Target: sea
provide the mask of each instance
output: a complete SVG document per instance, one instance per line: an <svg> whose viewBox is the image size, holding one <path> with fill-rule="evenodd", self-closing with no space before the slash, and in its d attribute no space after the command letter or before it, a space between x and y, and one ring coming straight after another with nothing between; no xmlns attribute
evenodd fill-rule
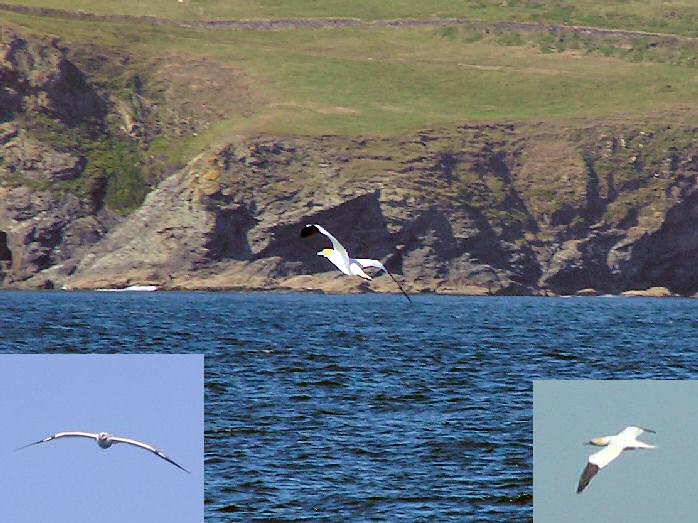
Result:
<svg viewBox="0 0 698 523"><path fill-rule="evenodd" d="M532 520L532 380L564 379L691 379L698 376L698 301L689 299L492 297L414 296L412 305L401 295L325 295L311 294L155 292L126 293L9 291L0 293L0 352L29 353L205 353L205 521L437 522L441 521L514 522Z"/></svg>

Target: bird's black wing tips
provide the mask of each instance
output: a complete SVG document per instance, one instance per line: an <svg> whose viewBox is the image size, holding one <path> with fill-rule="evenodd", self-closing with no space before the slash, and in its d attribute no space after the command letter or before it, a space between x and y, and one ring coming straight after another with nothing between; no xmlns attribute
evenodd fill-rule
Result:
<svg viewBox="0 0 698 523"><path fill-rule="evenodd" d="M180 469L187 473L190 473L190 471L177 463L173 460L160 451L156 449L156 450L152 451L158 456L179 468Z"/></svg>
<svg viewBox="0 0 698 523"><path fill-rule="evenodd" d="M593 477L597 474L599 470L599 466L588 462L581 475L577 489L578 494L582 492L587 486Z"/></svg>
<svg viewBox="0 0 698 523"><path fill-rule="evenodd" d="M386 269L385 271L393 280L397 285L400 290L410 303L412 303L412 301L410 297L405 291L400 284L396 278Z"/></svg>
<svg viewBox="0 0 698 523"><path fill-rule="evenodd" d="M320 233L320 232L316 226L312 224L307 224L301 229L300 236L301 238L305 238L311 235L315 234Z"/></svg>
<svg viewBox="0 0 698 523"><path fill-rule="evenodd" d="M40 444L51 440L55 437L51 436L38 441L33 442L20 447L15 449L15 451L18 451L26 448L32 446Z"/></svg>

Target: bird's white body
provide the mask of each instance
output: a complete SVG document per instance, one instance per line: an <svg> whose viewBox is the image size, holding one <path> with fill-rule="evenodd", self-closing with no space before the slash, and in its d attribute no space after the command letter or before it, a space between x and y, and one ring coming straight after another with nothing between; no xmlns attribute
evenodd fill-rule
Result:
<svg viewBox="0 0 698 523"><path fill-rule="evenodd" d="M335 249L322 249L324 250L317 253L317 254L325 257L339 269L343 273L350 276L357 276L370 281L373 278L365 273L359 260L349 257L346 251L342 252Z"/></svg>
<svg viewBox="0 0 698 523"><path fill-rule="evenodd" d="M624 450L641 449L655 449L656 446L648 444L637 439L643 432L655 432L651 430L633 426L629 426L616 435L594 438L588 443L597 446L603 446L603 449L589 456L587 465L581 475L577 490L577 493L581 493L586 487L599 470L605 467L619 456Z"/></svg>
<svg viewBox="0 0 698 523"><path fill-rule="evenodd" d="M388 274L398 286L400 290L407 298L411 302L410 298L399 283L379 260L372 259L352 258L342 244L322 226L315 224L310 225L306 225L301 232L301 237L305 237L315 233L320 233L327 237L331 242L333 247L324 249L316 254L325 257L340 270L343 274L351 276L357 276L370 281L373 278L367 274L364 269L371 267L381 270Z"/></svg>
<svg viewBox="0 0 698 523"><path fill-rule="evenodd" d="M62 438L85 438L94 439L101 449L107 449L116 443L123 443L142 448L149 451L188 473L189 471L174 461L159 450L151 445L133 439L114 436L106 432L95 433L72 431L70 432L60 432L38 441L29 444L22 447L18 450L31 446Z"/></svg>

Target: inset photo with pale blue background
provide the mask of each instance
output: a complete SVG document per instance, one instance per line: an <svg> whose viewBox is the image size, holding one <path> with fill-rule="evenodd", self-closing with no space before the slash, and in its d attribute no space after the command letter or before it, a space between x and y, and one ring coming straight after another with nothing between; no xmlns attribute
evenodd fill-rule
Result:
<svg viewBox="0 0 698 523"><path fill-rule="evenodd" d="M534 381L534 519L536 523L611 521L638 523L664 521L679 523L696 521L696 501L698 458L696 439L698 432L698 381L666 381L644 380L622 381L571 380L567 381ZM636 438L621 439L635 446L657 448L634 448L617 453L607 446L588 445L591 439L620 434L627 426L646 430L630 429L623 434L637 434ZM608 448L590 462L607 462L597 470L593 465L585 476L592 476L588 484L579 483L591 455Z"/></svg>
<svg viewBox="0 0 698 523"><path fill-rule="evenodd" d="M14 355L0 355L0 411L3 420L0 432L0 490L2 494L1 520L16 523L96 521L103 523L148 522L189 523L203 521L204 506L203 495L204 474L203 459L203 401L204 357L198 354L176 355L159 354L139 355ZM127 438L145 446L113 440L99 442L88 435L106 431L115 438ZM83 432L89 434L62 436L44 442L40 441L61 432Z"/></svg>

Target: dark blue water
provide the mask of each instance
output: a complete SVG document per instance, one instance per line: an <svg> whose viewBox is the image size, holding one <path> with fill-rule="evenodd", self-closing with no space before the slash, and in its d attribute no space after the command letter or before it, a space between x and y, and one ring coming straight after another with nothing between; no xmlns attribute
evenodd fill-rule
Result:
<svg viewBox="0 0 698 523"><path fill-rule="evenodd" d="M412 307L400 296L333 296L264 294L0 292L0 346L4 352L73 352L86 353L201 352L206 354L206 521L530 521L532 512L532 379L695 378L698 374L698 301L677 299L543 298L475 298L415 296Z"/></svg>

